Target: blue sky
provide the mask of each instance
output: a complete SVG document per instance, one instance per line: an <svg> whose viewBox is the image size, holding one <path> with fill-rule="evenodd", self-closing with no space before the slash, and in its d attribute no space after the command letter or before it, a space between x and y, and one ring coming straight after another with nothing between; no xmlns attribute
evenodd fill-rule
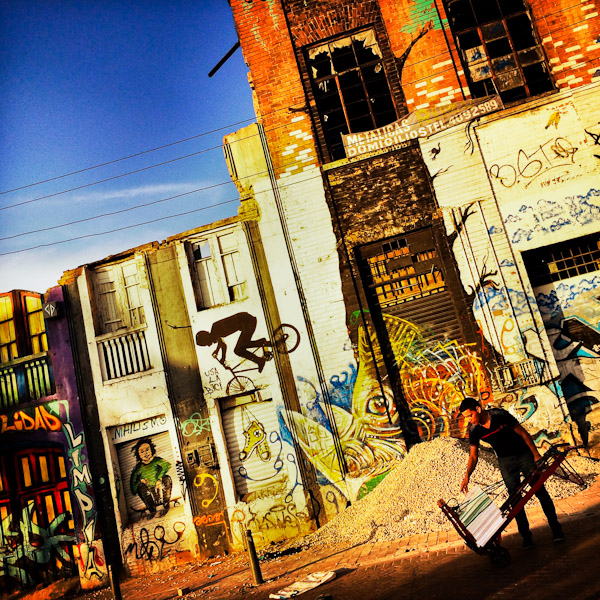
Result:
<svg viewBox="0 0 600 600"><path fill-rule="evenodd" d="M223 137L255 120L245 64L239 49L211 79L207 74L238 40L227 0L71 0L4 0L0 5L0 116L0 192L0 222L0 290L29 289L43 292L56 283L63 271L147 242L157 240L237 213L237 190L230 181L221 146ZM194 139L126 160L37 185L33 184L189 138ZM215 187L179 198L101 218L92 217L211 186ZM104 235L99 233L198 209L204 210ZM82 235L87 238L56 244Z"/></svg>

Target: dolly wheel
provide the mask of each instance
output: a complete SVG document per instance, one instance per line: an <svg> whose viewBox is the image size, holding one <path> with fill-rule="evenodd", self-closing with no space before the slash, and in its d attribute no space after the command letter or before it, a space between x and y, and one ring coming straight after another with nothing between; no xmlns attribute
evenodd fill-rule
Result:
<svg viewBox="0 0 600 600"><path fill-rule="evenodd" d="M497 566L502 567L506 567L510 564L511 560L509 551L505 548L498 545L494 545L489 551L489 555L491 562Z"/></svg>

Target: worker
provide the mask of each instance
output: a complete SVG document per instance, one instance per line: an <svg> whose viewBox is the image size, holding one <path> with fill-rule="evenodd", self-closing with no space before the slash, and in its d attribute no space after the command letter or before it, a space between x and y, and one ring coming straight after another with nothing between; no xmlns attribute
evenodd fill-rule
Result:
<svg viewBox="0 0 600 600"><path fill-rule="evenodd" d="M482 439L491 445L497 456L501 475L511 497L518 489L521 482L521 475L526 476L534 470L536 461L540 460L541 456L531 436L510 413L503 409L497 408L483 409L477 399L468 397L462 401L459 410L463 416L470 424L469 440L470 448L467 470L461 485L461 491L467 492L470 477L477 465L479 453L479 444ZM543 485L536 493L551 528L554 542L559 542L565 539L562 529L557 517L553 501ZM534 549L535 545L525 512L523 508L515 517L520 535L523 537L523 549Z"/></svg>

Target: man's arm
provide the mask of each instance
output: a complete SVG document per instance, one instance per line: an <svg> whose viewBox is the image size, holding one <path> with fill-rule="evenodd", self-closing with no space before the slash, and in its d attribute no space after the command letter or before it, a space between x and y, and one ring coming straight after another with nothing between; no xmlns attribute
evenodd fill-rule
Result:
<svg viewBox="0 0 600 600"><path fill-rule="evenodd" d="M537 461L541 459L541 456L530 434L518 423L514 428L515 433L522 437L528 447L531 451L533 455L534 460Z"/></svg>
<svg viewBox="0 0 600 600"><path fill-rule="evenodd" d="M468 485L470 477L475 468L477 464L478 460L479 446L471 444L470 447L470 453L468 461L467 470L462 482L460 490L462 492L468 492Z"/></svg>
<svg viewBox="0 0 600 600"><path fill-rule="evenodd" d="M212 356L224 366L226 366L225 359L226 357L227 347L225 343L221 337L217 342L217 346L212 354Z"/></svg>

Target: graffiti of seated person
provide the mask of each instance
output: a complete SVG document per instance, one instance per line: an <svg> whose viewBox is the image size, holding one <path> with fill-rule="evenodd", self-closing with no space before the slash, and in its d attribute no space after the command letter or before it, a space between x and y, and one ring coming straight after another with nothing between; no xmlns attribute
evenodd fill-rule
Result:
<svg viewBox="0 0 600 600"><path fill-rule="evenodd" d="M270 344L266 338L252 339L257 323L257 318L246 312L240 312L215 322L212 326L210 331L199 331L196 335L196 344L200 346L209 346L217 342L217 347L211 355L225 367L229 368L226 361L227 346L223 338L233 334L239 332L239 337L234 348L235 355L250 360L257 364L259 373L263 370L266 361L265 357L254 354L249 348L260 348Z"/></svg>
<svg viewBox="0 0 600 600"><path fill-rule="evenodd" d="M172 479L167 473L171 466L169 462L156 455L156 447L150 438L142 438L133 446L132 450L138 461L131 474L130 481L130 487L132 495L138 495L148 510L150 519L155 516L157 506L162 505L163 509L162 515L167 513L170 505L172 486Z"/></svg>

